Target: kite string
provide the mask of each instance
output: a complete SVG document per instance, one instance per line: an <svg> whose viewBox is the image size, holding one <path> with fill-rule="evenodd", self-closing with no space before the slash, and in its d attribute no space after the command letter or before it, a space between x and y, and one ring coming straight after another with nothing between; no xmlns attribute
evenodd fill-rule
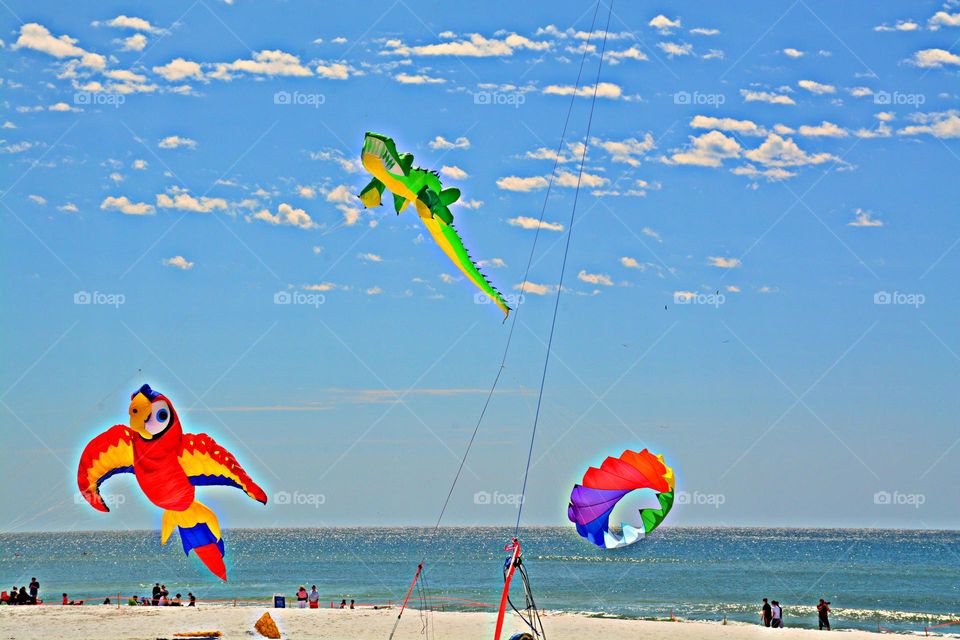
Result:
<svg viewBox="0 0 960 640"><path fill-rule="evenodd" d="M612 13L613 0L610 0L606 25L604 29L599 61L592 96L586 131L579 166L576 185L562 261L560 274L549 334L531 435L520 498L514 537L518 536L527 485L543 397L545 383L555 330L558 311L572 235L586 155L590 142L590 136L608 30ZM599 9L600 0L598 0L597 8ZM592 27L589 33L593 33Z"/></svg>
<svg viewBox="0 0 960 640"><path fill-rule="evenodd" d="M552 170L548 183L532 245L525 270L520 292L522 298L532 264L554 179L559 165L571 115L581 81L584 67L589 48L584 47L574 88L566 114ZM522 305L519 301L514 313L503 354L495 378L486 398L476 424L433 530L433 535L437 532L453 494L488 408L503 372ZM593 16L589 33L593 33L600 5L598 0Z"/></svg>

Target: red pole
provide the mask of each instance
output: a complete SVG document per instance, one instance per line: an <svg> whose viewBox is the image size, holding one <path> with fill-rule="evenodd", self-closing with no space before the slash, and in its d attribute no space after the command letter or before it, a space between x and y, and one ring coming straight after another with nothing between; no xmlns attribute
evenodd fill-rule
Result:
<svg viewBox="0 0 960 640"><path fill-rule="evenodd" d="M407 592L391 633L388 639L392 640L398 625L415 585L422 570L422 561L418 566Z"/></svg>
<svg viewBox="0 0 960 640"><path fill-rule="evenodd" d="M520 554L521 546L517 538L513 538L511 545L506 546L504 550L508 551L512 549L513 553L510 559L510 564L504 579L504 586L500 601L497 621L493 640L500 640L504 621L506 607L508 602L510 585Z"/></svg>

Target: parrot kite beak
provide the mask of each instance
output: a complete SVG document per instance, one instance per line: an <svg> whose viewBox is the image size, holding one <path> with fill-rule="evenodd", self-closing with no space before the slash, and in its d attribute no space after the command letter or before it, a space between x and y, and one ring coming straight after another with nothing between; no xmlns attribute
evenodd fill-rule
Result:
<svg viewBox="0 0 960 640"><path fill-rule="evenodd" d="M142 437L148 440L153 438L153 434L148 431L145 426L145 422L149 419L152 411L152 403L144 394L138 392L132 399L128 410L130 418L129 426Z"/></svg>

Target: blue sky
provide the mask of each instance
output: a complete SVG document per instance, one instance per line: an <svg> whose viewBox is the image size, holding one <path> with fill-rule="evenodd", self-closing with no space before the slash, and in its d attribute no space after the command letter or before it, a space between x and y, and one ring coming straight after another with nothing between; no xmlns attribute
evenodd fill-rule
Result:
<svg viewBox="0 0 960 640"><path fill-rule="evenodd" d="M273 499L265 509L222 488L203 491L227 527L433 523L500 360L508 329L494 306L481 304L409 211L360 210L354 195L369 180L357 163L364 130L382 131L465 194L452 212L468 247L500 289L517 296L582 52L591 89L602 39L589 31L593 4L564 2L454 6L449 3L374 2L366 5L202 0L145 7L103 2L67 12L53 3L9 2L2 12L3 316L0 421L2 428L2 530L156 527L160 518L128 477L113 478L103 491L123 503L106 517L75 501L78 452L91 436L125 418L129 394L145 381L172 398L188 431L206 431L230 448ZM665 453L685 494L668 523L697 525L956 527L960 453L957 428L960 337L957 323L960 13L959 3L798 3L673 3L614 5L524 517L528 524L564 524L570 487L588 466L627 447ZM507 368L448 513L448 525L513 523L573 192L569 186L585 133L589 99L577 97Z"/></svg>

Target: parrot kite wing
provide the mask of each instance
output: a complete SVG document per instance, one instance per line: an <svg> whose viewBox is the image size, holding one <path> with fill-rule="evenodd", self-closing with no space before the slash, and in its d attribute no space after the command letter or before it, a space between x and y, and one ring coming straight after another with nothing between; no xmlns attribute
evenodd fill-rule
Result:
<svg viewBox="0 0 960 640"><path fill-rule="evenodd" d="M460 190L455 188L444 189L436 173L413 166L413 154L398 154L392 138L367 131L360 158L364 167L374 177L358 196L365 208L381 206L384 189L389 190L393 195L395 211L400 214L412 201L420 218L437 244L466 277L508 316L510 309L502 295L479 270L452 224L453 216L448 209L461 195Z"/></svg>
<svg viewBox="0 0 960 640"><path fill-rule="evenodd" d="M96 509L103 512L110 511L101 496L99 489L101 484L110 477L119 473L134 473L134 456L132 442L132 433L126 425L118 424L92 439L82 452L78 469L78 486L81 493L88 503Z"/></svg>
<svg viewBox="0 0 960 640"><path fill-rule="evenodd" d="M202 434L184 434L179 460L180 465L194 486L207 486L212 485L231 486L241 489L250 497L264 504L267 504L267 497L263 490L251 479L233 455L208 435Z"/></svg>
<svg viewBox="0 0 960 640"><path fill-rule="evenodd" d="M568 508L568 519L575 524L577 532L587 540L600 547L610 549L629 545L648 535L661 524L672 507L674 500L675 480L672 468L666 465L662 456L653 454L645 449L641 452L625 451L619 458L607 457L599 468L592 467L587 470L581 484L577 484L572 491ZM628 494L639 489L655 490L659 508L643 508L639 510L640 522L638 527L622 522L622 536L610 530L609 519L618 502Z"/></svg>

